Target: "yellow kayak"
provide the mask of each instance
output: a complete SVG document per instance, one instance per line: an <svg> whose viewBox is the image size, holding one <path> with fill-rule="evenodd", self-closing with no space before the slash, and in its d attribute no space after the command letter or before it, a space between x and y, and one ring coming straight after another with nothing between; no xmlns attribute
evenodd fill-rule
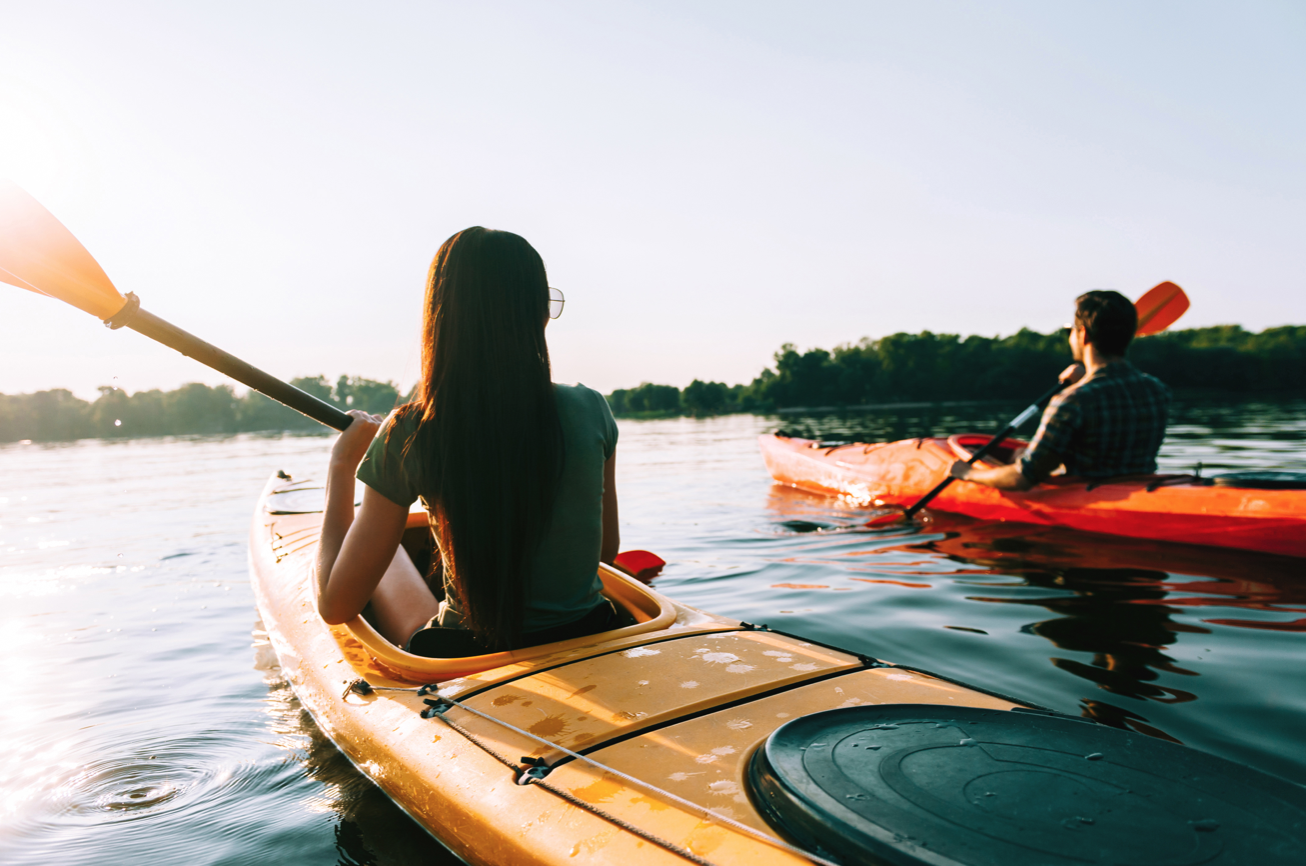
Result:
<svg viewBox="0 0 1306 866"><path fill-rule="evenodd" d="M458 659L413 656L388 643L362 619L330 627L317 616L311 574L322 517L315 484L271 478L256 509L249 538L252 581L266 630L289 683L324 733L395 802L461 859L474 864L712 864L1077 862L1086 838L1123 839L1121 824L1148 818L1150 843L1207 857L1163 862L1229 862L1211 852L1238 856L1256 824L1258 858L1267 864L1306 851L1306 800L1296 786L1185 748L1052 713L943 678L689 608L608 567L600 569L605 593L625 615L623 625L607 633L518 651ZM1215 765L1240 775L1206 791L1202 814L1160 815L1132 794L1103 799L1105 790L1149 791L1139 769L1160 748L1158 763L1197 777ZM1066 800L1047 816L993 806L1030 793ZM427 543L426 515L413 513L404 545ZM1056 754L1052 769L1034 770L1034 754ZM1081 775L1108 772L1139 778L1081 780ZM922 831L926 818L950 827Z"/></svg>

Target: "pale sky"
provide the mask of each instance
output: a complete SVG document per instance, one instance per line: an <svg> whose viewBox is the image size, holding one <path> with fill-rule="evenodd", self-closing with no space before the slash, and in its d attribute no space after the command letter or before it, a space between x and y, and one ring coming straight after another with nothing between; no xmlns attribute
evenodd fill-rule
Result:
<svg viewBox="0 0 1306 866"><path fill-rule="evenodd" d="M610 391L642 382L751 381L782 342L824 347L904 330L995 335L1061 326L1078 292L1113 287L1133 297L1166 278L1185 286L1194 304L1180 326L1238 323L1252 329L1306 321L1306 3L739 2L79 3L0 1L0 167L72 229L123 292L136 291L145 308L279 376L353 374L412 383L424 276L433 252L451 233L474 224L520 232L538 248L568 305L549 331L556 378ZM129 330L114 332L69 306L0 284L0 393L67 387L86 397L104 383L135 390L222 378Z"/></svg>

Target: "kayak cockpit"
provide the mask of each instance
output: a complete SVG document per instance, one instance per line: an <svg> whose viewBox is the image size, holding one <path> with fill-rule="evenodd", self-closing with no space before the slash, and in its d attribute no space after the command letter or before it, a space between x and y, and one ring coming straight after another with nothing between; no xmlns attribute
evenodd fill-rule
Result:
<svg viewBox="0 0 1306 866"><path fill-rule="evenodd" d="M620 624L617 628L578 638L508 651L456 658L430 658L409 653L387 640L361 615L343 625L378 663L400 678L424 682L433 682L472 674L549 655L666 629L676 621L675 606L669 600L635 580L602 563L599 572L603 584L602 593L617 609ZM409 517L404 546L419 569L423 571L423 534L430 539L425 512L412 512Z"/></svg>

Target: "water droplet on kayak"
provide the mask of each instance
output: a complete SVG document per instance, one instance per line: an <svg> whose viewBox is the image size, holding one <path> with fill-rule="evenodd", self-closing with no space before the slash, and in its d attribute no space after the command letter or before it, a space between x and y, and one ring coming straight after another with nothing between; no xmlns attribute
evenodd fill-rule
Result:
<svg viewBox="0 0 1306 866"><path fill-rule="evenodd" d="M1100 760L1104 757L1102 753L1092 753L1086 756L1086 760L1095 761Z"/></svg>
<svg viewBox="0 0 1306 866"><path fill-rule="evenodd" d="M960 740L960 746L973 746L977 745L977 741L973 738L965 738Z"/></svg>

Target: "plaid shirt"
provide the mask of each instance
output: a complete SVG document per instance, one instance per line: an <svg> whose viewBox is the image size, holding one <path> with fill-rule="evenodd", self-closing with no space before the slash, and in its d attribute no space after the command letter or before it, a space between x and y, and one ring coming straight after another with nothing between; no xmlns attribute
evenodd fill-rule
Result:
<svg viewBox="0 0 1306 866"><path fill-rule="evenodd" d="M1042 481L1059 465L1064 464L1068 475L1097 479L1155 472L1157 455L1164 437L1171 392L1161 381L1140 371L1128 362L1118 361L1107 365L1054 398L1045 411L1038 431L1020 461L1020 470L1033 484Z"/></svg>

